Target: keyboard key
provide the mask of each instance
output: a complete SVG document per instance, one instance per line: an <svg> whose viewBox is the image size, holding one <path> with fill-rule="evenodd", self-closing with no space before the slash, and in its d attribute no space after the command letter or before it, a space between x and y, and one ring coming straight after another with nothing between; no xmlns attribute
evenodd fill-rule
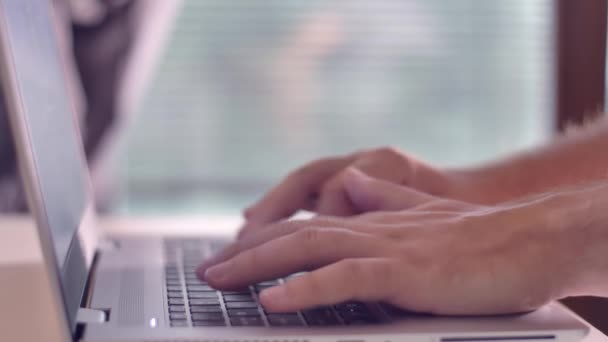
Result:
<svg viewBox="0 0 608 342"><path fill-rule="evenodd" d="M256 293L258 293L264 290L265 289L276 286L274 285L256 285L254 286Z"/></svg>
<svg viewBox="0 0 608 342"><path fill-rule="evenodd" d="M173 305L184 305L185 303L184 299L182 298L169 298L168 303L168 304Z"/></svg>
<svg viewBox="0 0 608 342"><path fill-rule="evenodd" d="M223 321L224 319L223 313L219 312L217 313L193 313L192 312L191 317L193 321L216 321L220 320Z"/></svg>
<svg viewBox="0 0 608 342"><path fill-rule="evenodd" d="M246 295L251 293L249 289L247 288L243 288L245 289L241 289L232 291L222 291L222 294L225 295Z"/></svg>
<svg viewBox="0 0 608 342"><path fill-rule="evenodd" d="M367 319L353 319L355 320L351 320L345 321L345 324L350 325L370 325L378 323L378 320L374 319L373 320Z"/></svg>
<svg viewBox="0 0 608 342"><path fill-rule="evenodd" d="M181 281L178 279L167 279L166 281L166 285L171 286L180 286L181 285Z"/></svg>
<svg viewBox="0 0 608 342"><path fill-rule="evenodd" d="M263 326L264 324L261 318L259 317L234 317L230 319L232 326Z"/></svg>
<svg viewBox="0 0 608 342"><path fill-rule="evenodd" d="M245 301L245 302L249 301L253 301L253 299L252 295L248 294L246 295L224 295L223 297L225 302L232 302Z"/></svg>
<svg viewBox="0 0 608 342"><path fill-rule="evenodd" d="M195 264L194 261L200 261L204 258L199 251L182 251L182 260L184 265L189 264L194 264L194 266L198 266L198 264Z"/></svg>
<svg viewBox="0 0 608 342"><path fill-rule="evenodd" d="M173 320L170 322L170 326L173 327L188 327L188 322L185 320Z"/></svg>
<svg viewBox="0 0 608 342"><path fill-rule="evenodd" d="M215 292L215 290L209 286L207 285L187 285L187 288L188 292L206 292L211 291Z"/></svg>
<svg viewBox="0 0 608 342"><path fill-rule="evenodd" d="M331 316L335 316L335 314L332 308L330 307L318 307L302 311L304 315L324 316L326 317Z"/></svg>
<svg viewBox="0 0 608 342"><path fill-rule="evenodd" d="M311 326L333 326L340 325L340 324L339 320L335 317L330 316L328 317L309 316L305 316L306 318L306 322Z"/></svg>
<svg viewBox="0 0 608 342"><path fill-rule="evenodd" d="M202 298L196 299L194 298L189 300L189 304L192 305L219 305L220 303L219 298L215 297L217 298Z"/></svg>
<svg viewBox="0 0 608 342"><path fill-rule="evenodd" d="M196 250L203 247L203 240L199 238L181 238L176 240L181 247L186 250Z"/></svg>
<svg viewBox="0 0 608 342"><path fill-rule="evenodd" d="M200 280L201 279L196 278L192 279L191 277L190 279L186 279L186 284L189 285L209 285L205 282Z"/></svg>
<svg viewBox="0 0 608 342"><path fill-rule="evenodd" d="M185 312L185 306L183 305L170 305L169 307L169 311L172 312Z"/></svg>
<svg viewBox="0 0 608 342"><path fill-rule="evenodd" d="M369 310L367 306L363 303L359 302L348 302L340 304L339 304L335 306L335 309L340 312L369 312Z"/></svg>
<svg viewBox="0 0 608 342"><path fill-rule="evenodd" d="M217 320L219 321L193 321L193 326L196 327L213 327L226 326L226 325L225 321L221 321Z"/></svg>
<svg viewBox="0 0 608 342"><path fill-rule="evenodd" d="M186 320L187 318L186 313L178 312L173 312L171 313L170 314L170 320Z"/></svg>
<svg viewBox="0 0 608 342"><path fill-rule="evenodd" d="M182 291L182 287L181 285L179 286L173 285L169 285L165 288L167 288L167 291Z"/></svg>
<svg viewBox="0 0 608 342"><path fill-rule="evenodd" d="M258 283L257 285L264 286L275 286L280 284L278 280L268 280L270 281L266 281Z"/></svg>
<svg viewBox="0 0 608 342"><path fill-rule="evenodd" d="M179 280L180 278L179 274L175 273L177 274L166 274L165 277L166 280Z"/></svg>
<svg viewBox="0 0 608 342"><path fill-rule="evenodd" d="M196 271L200 265L202 257L184 257L182 261L182 269L185 271L192 272L196 272Z"/></svg>
<svg viewBox="0 0 608 342"><path fill-rule="evenodd" d="M219 313L223 312L221 306L217 305L218 306L204 305L191 305L190 308L191 313Z"/></svg>
<svg viewBox="0 0 608 342"><path fill-rule="evenodd" d="M168 291L167 293L167 297L170 298L183 298L183 294L180 289L180 291Z"/></svg>
<svg viewBox="0 0 608 342"><path fill-rule="evenodd" d="M383 303L380 306L385 313L390 317L396 319L401 319L406 317L419 316L431 316L431 314L414 313L414 312L403 309L400 308L389 304Z"/></svg>
<svg viewBox="0 0 608 342"><path fill-rule="evenodd" d="M201 242L192 243L188 242L187 244L183 244L181 247L182 249L182 253L185 255L195 255L200 254L204 247L201 243Z"/></svg>
<svg viewBox="0 0 608 342"><path fill-rule="evenodd" d="M304 324L300 318L297 314L271 314L267 316L268 321L271 326L303 326Z"/></svg>
<svg viewBox="0 0 608 342"><path fill-rule="evenodd" d="M211 240L213 241L208 241L208 245L212 252L213 251L218 251L224 248L228 245L228 242L219 240Z"/></svg>
<svg viewBox="0 0 608 342"><path fill-rule="evenodd" d="M185 275L187 275L191 277L198 277L196 271L197 273L197 267L188 266L184 266L183 270Z"/></svg>
<svg viewBox="0 0 608 342"><path fill-rule="evenodd" d="M378 319L370 313L352 312L341 312L340 314L345 324L350 325L356 325L371 324L378 323Z"/></svg>
<svg viewBox="0 0 608 342"><path fill-rule="evenodd" d="M300 273L295 273L290 275L286 277L285 276L285 280L287 280L299 277L300 276L304 275L308 272L298 272Z"/></svg>
<svg viewBox="0 0 608 342"><path fill-rule="evenodd" d="M331 308L318 308L316 309L307 310L302 313L307 323L312 326L326 326L339 325L340 322Z"/></svg>
<svg viewBox="0 0 608 342"><path fill-rule="evenodd" d="M218 297L216 292L215 291L213 292L192 292L188 293L188 297L192 299L195 298L216 298Z"/></svg>
<svg viewBox="0 0 608 342"><path fill-rule="evenodd" d="M253 308L257 308L258 306L258 304L257 303L252 301L253 302L227 302L226 304L226 308L229 309L234 309Z"/></svg>
<svg viewBox="0 0 608 342"><path fill-rule="evenodd" d="M228 309L228 316L231 317L256 316L260 316L260 311L259 313L258 309L247 308L243 309Z"/></svg>
<svg viewBox="0 0 608 342"><path fill-rule="evenodd" d="M179 271L177 267L178 266L172 265L170 266L166 266L165 269L165 273L178 273Z"/></svg>

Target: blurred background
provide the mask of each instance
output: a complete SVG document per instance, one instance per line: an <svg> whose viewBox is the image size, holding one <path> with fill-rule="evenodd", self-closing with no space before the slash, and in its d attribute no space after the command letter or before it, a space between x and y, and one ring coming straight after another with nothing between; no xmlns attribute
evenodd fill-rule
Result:
<svg viewBox="0 0 608 342"><path fill-rule="evenodd" d="M311 0L184 0L155 18L150 16L149 32L142 35L148 60L153 53L156 59L146 64L141 59L131 66L147 65L147 81L125 109L128 119L112 159L115 195L108 210L120 213L232 214L240 211L291 170L314 158L390 144L439 165L459 166L483 162L544 141L553 133L556 91L556 0L456 0L348 0L325 1Z"/></svg>
<svg viewBox="0 0 608 342"><path fill-rule="evenodd" d="M79 121L99 212L103 214L138 216L195 215L236 216L290 171L316 158L380 146L394 146L439 166L464 167L487 162L543 142L605 110L608 0L128 0L53 0L58 39L74 113ZM3 103L0 97L0 213L28 210L20 184ZM608 299L577 298L564 301L601 330L608 333Z"/></svg>

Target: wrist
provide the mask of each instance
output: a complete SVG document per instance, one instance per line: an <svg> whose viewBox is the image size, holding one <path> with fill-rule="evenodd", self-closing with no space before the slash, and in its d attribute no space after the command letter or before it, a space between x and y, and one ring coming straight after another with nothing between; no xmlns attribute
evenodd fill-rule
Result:
<svg viewBox="0 0 608 342"><path fill-rule="evenodd" d="M499 183L492 180L494 177L489 170L470 168L472 169L448 169L443 172L446 179L446 190L445 197L472 203L485 204L491 204L500 202L496 199L502 197L500 193L501 191Z"/></svg>
<svg viewBox="0 0 608 342"><path fill-rule="evenodd" d="M608 184L582 187L564 192L556 196L557 209L550 212L560 211L559 220L548 221L555 227L549 227L550 230L559 229L554 236L557 241L553 241L555 261L560 259L562 279L562 297L573 296L608 296Z"/></svg>
<svg viewBox="0 0 608 342"><path fill-rule="evenodd" d="M538 170L532 169L530 164L520 160L508 160L501 163L466 169L452 169L445 172L449 176L450 192L451 197L457 199L468 202L489 205L493 205L510 201L528 196L535 193L548 191L550 188L539 185L538 178Z"/></svg>

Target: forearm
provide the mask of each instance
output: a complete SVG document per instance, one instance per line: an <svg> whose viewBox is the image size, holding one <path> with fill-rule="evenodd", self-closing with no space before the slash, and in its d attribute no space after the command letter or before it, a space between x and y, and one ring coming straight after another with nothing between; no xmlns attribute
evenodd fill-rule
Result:
<svg viewBox="0 0 608 342"><path fill-rule="evenodd" d="M608 120L603 120L594 126L559 138L548 145L516 155L510 158L472 169L452 171L452 176L458 180L452 184L457 184L452 191L453 197L464 200L480 203L497 203L507 201L531 194L546 192L556 188L599 180L608 179Z"/></svg>
<svg viewBox="0 0 608 342"><path fill-rule="evenodd" d="M555 240L551 243L554 248L554 260L561 260L561 268L563 272L565 288L562 297L583 295L608 297L608 181L595 185L562 192L561 200L564 205L554 213L561 223L549 228L556 229Z"/></svg>

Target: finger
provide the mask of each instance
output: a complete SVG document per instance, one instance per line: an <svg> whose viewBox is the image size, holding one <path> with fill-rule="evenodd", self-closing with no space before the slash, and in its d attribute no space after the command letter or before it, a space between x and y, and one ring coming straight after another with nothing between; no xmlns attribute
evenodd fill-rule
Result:
<svg viewBox="0 0 608 342"><path fill-rule="evenodd" d="M408 211L392 212L370 212L352 218L359 222L364 223L371 223L384 225L417 226L423 225L429 221L433 221L453 218L461 213L463 211L449 210L431 210L427 211L409 210Z"/></svg>
<svg viewBox="0 0 608 342"><path fill-rule="evenodd" d="M313 227L320 228L344 228L355 231L365 233L371 233L382 227L372 226L367 222L359 221L354 218L316 217L316 218L305 220L298 220L284 221L270 225L263 229L260 229L232 243L215 255L203 262L197 269L197 273L202 279L207 268L227 260L235 256L241 252L258 246L271 240L294 233L300 230Z"/></svg>
<svg viewBox="0 0 608 342"><path fill-rule="evenodd" d="M342 216L349 216L363 212L353 204L345 188L345 181L349 176L349 172L356 172L366 175L371 178L381 179L393 183L400 184L403 180L403 176L394 170L386 167L384 163L379 163L374 157L375 153L364 153L351 165L340 172L324 184L321 190L315 211L319 214L323 215Z"/></svg>
<svg viewBox="0 0 608 342"><path fill-rule="evenodd" d="M248 222L262 223L268 223L287 218L291 216L300 209L310 207L310 202L323 183L333 175L351 163L354 159L354 155L350 156L322 159L309 164L292 173L270 191L260 200L245 211L245 217Z"/></svg>
<svg viewBox="0 0 608 342"><path fill-rule="evenodd" d="M308 229L270 241L255 248L241 252L233 258L225 262L210 268L205 272L205 280L215 288L224 289L238 288L254 283L320 267L346 258L363 257L376 257L384 255L391 249L390 241L376 238L370 235L337 228Z"/></svg>
<svg viewBox="0 0 608 342"><path fill-rule="evenodd" d="M430 201L419 205L412 209L418 212L431 212L440 213L438 212L453 213L451 214L467 211L482 209L483 207L479 205L460 201L456 200L444 199L439 199L434 201Z"/></svg>
<svg viewBox="0 0 608 342"><path fill-rule="evenodd" d="M295 220L291 221L284 221L270 225L266 228L257 231L233 242L211 257L202 262L197 269L197 276L202 279L204 278L204 274L208 268L225 261L237 255L242 251L255 247L276 238L293 233L298 230L310 226L322 226L322 223L315 220Z"/></svg>
<svg viewBox="0 0 608 342"><path fill-rule="evenodd" d="M372 212L360 215L355 218L358 221L370 224L380 224L386 226L398 226L402 227L415 226L419 226L425 222L442 216L442 214L428 213L391 212Z"/></svg>
<svg viewBox="0 0 608 342"><path fill-rule="evenodd" d="M285 284L264 290L260 294L260 300L265 309L271 312L291 312L313 307L337 304L348 300L371 301L389 301L394 297L399 286L397 279L399 271L393 261L385 258L363 258L359 259L346 259L314 271L290 279Z"/></svg>
<svg viewBox="0 0 608 342"><path fill-rule="evenodd" d="M353 215L357 213L353 205L347 195L344 189L342 172L336 176L329 180L321 189L314 211L320 215L328 215L340 217L344 217Z"/></svg>
<svg viewBox="0 0 608 342"><path fill-rule="evenodd" d="M280 221L280 219L273 222L258 222L251 220L249 220L245 217L246 220L239 230L237 235L237 239L240 239L252 232L263 228L268 227L269 224ZM317 206L318 197L317 193L309 197L300 209L301 211L310 213L314 213Z"/></svg>
<svg viewBox="0 0 608 342"><path fill-rule="evenodd" d="M356 208L362 212L371 211L393 211L407 209L437 200L437 197L403 186L370 177L350 167L345 173L344 183L347 196Z"/></svg>

